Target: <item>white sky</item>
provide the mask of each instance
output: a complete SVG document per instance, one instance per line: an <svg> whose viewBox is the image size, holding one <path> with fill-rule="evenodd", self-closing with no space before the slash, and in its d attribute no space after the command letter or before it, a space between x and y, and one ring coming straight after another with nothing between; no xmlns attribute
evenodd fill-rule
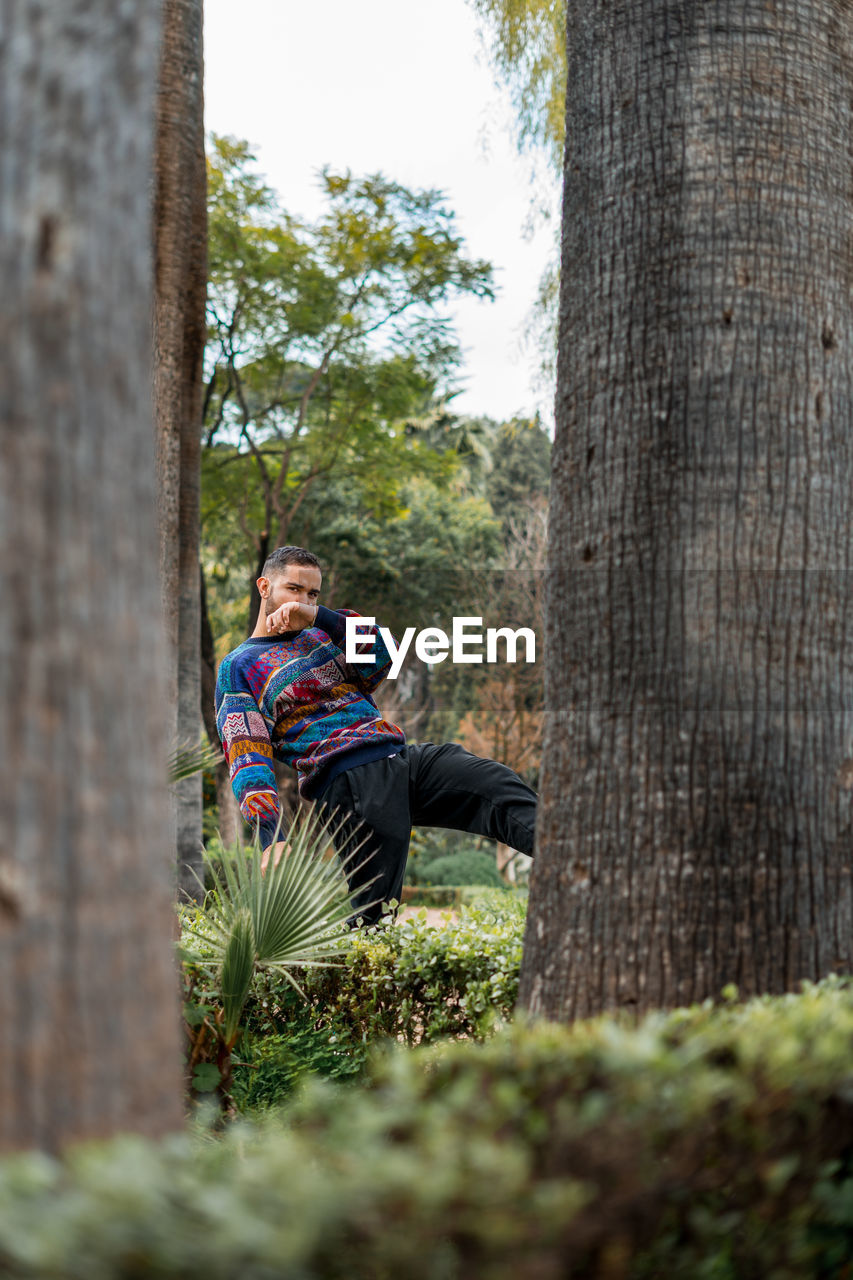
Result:
<svg viewBox="0 0 853 1280"><path fill-rule="evenodd" d="M546 423L552 422L551 393L537 384L537 351L522 339L540 275L552 252L552 232L546 225L530 239L523 234L530 210L532 161L516 152L506 93L497 88L479 39L476 18L464 0L360 0L239 0L206 0L206 129L248 140L255 149L259 169L290 212L310 218L321 210L317 173L324 164L360 174L379 171L407 186L443 189L471 255L492 261L499 290L495 303L465 300L451 308L466 360L459 379L465 390L452 402L457 412L503 419L540 410Z"/></svg>

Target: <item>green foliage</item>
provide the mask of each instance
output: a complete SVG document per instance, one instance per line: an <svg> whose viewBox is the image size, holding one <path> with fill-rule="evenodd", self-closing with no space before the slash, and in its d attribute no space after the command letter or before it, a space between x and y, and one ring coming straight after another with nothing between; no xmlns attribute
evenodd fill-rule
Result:
<svg viewBox="0 0 853 1280"><path fill-rule="evenodd" d="M182 1135L157 1144L128 1138L70 1149L62 1160L29 1153L0 1162L0 1272L10 1280L132 1280L143 1276L323 1280L442 1280L580 1276L596 1280L702 1280L810 1280L846 1276L853 1245L850 1045L853 1040L853 989L835 979L792 996L652 1015L636 1026L610 1017L571 1026L514 1024L482 1045L452 1044L374 1056L365 1087L307 1086L282 1115L236 1125L220 1140Z"/></svg>
<svg viewBox="0 0 853 1280"><path fill-rule="evenodd" d="M504 883L498 871L494 855L482 850L468 848L454 854L438 858L426 864L420 871L421 882L426 884L456 886L465 885L481 885L502 888Z"/></svg>
<svg viewBox="0 0 853 1280"><path fill-rule="evenodd" d="M203 565L221 651L245 637L251 583L269 548L284 541L310 545L334 565L343 552L343 570L388 585L391 598L406 575L420 585L423 600L458 552L445 536L449 517L464 555L479 559L484 540L496 546L496 525L486 502L469 493L459 510L448 510L460 493L448 490L464 452L434 448L428 436L412 429L436 400L448 396L460 355L441 308L451 295L492 296L491 267L467 256L452 214L437 191L411 191L378 175L366 178L324 173L327 212L312 225L290 217L254 170L254 159L246 143L213 137L209 167L210 213L209 335L202 486Z"/></svg>
<svg viewBox="0 0 853 1280"><path fill-rule="evenodd" d="M317 1028L312 1011L293 1009L285 1032L245 1037L235 1066L232 1093L237 1109L242 1113L256 1112L281 1105L307 1076L316 1075L330 1080L344 1082L358 1079L364 1071L368 1056L368 1045L341 1038L328 1028Z"/></svg>
<svg viewBox="0 0 853 1280"><path fill-rule="evenodd" d="M487 494L493 510L503 516L505 529L512 516L528 506L533 499L548 497L550 481L551 439L538 420L516 419L500 425L497 432L492 456L493 462L487 482Z"/></svg>
<svg viewBox="0 0 853 1280"><path fill-rule="evenodd" d="M463 587L467 566L491 562L500 552L500 527L484 497L454 493L442 483L424 476L400 481L397 490L399 509L388 517L368 506L358 485L344 479L328 488L329 507L308 512L303 536L324 562L334 567L330 580L324 580L324 600L329 590L342 606L353 600L369 602L369 612L398 634L409 624L421 629L451 615Z"/></svg>
<svg viewBox="0 0 853 1280"><path fill-rule="evenodd" d="M401 420L427 406L439 383L445 386L460 357L453 334L438 310L453 294L493 297L490 264L469 258L440 192L410 190L379 175L364 178L323 172L327 211L315 224L302 223L285 212L253 169L254 159L246 143L213 137L209 164L210 244L208 383L205 416L208 446L224 439L251 456L251 473L265 507L280 518L294 504L301 489L321 476L353 470L366 482L377 467L387 482L387 459L399 437L411 472L430 463L424 450L405 440Z"/></svg>
<svg viewBox="0 0 853 1280"><path fill-rule="evenodd" d="M415 1044L447 1037L482 1039L502 1022L510 1018L517 994L526 899L503 889L483 892L475 903L461 908L459 916L438 927L428 923L425 911L400 923L355 932L341 967L300 975L300 982L309 1004L299 1007L290 989L271 973L257 975L245 1013L246 1027L253 1042L286 1035L294 1025L302 1031L310 1018L318 1055L333 1045L335 1054L344 1049L363 1060L364 1046L385 1038Z"/></svg>
<svg viewBox="0 0 853 1280"><path fill-rule="evenodd" d="M221 750L214 748L205 737L195 746L186 746L175 748L168 760L168 782L173 785L198 773L209 770L221 762L223 758Z"/></svg>
<svg viewBox="0 0 853 1280"><path fill-rule="evenodd" d="M468 0L485 23L491 59L499 75L509 88L517 117L518 138L521 147L543 147L556 173L562 173L565 126L566 69L566 0Z"/></svg>
<svg viewBox="0 0 853 1280"><path fill-rule="evenodd" d="M510 1019L517 995L526 900L500 891L496 897L461 910L459 917L438 928L429 925L424 912L392 928L368 931L355 937L345 970L321 976L320 985L323 1000L350 1039L360 1041L386 1037L402 1040L409 1044L432 1041L446 1036L481 1039L490 1033L498 1023Z"/></svg>
<svg viewBox="0 0 853 1280"><path fill-rule="evenodd" d="M482 837L451 829L433 828L414 828L411 835L409 857L407 864L405 884L422 886L427 883L426 876L426 868L440 858L453 858L467 850L490 852L494 857L494 843Z"/></svg>
<svg viewBox="0 0 853 1280"><path fill-rule="evenodd" d="M183 947L189 963L214 969L224 1016L223 1036L226 1049L231 1049L237 1037L241 1015L257 968L273 969L299 990L291 971L321 965L346 953L351 938L344 925L352 910L342 866L337 857L324 857L331 839L329 825L313 817L290 828L277 857L262 872L262 854L257 838L248 858L241 854L221 860L218 869L207 859L214 886L201 905L184 913Z"/></svg>

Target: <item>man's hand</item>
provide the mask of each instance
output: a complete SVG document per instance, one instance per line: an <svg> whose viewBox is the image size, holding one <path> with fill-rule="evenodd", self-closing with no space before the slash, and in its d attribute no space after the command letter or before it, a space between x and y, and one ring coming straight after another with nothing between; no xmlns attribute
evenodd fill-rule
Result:
<svg viewBox="0 0 853 1280"><path fill-rule="evenodd" d="M276 634L288 631L300 630L312 625L317 616L318 606L311 604L303 604L296 601L287 601L266 618L266 629L269 634Z"/></svg>
<svg viewBox="0 0 853 1280"><path fill-rule="evenodd" d="M275 853L273 865L274 867L278 865L285 849L285 842L279 842L274 846L270 846L264 850L261 860L261 871L262 875L266 873L269 863L270 856L274 847Z"/></svg>

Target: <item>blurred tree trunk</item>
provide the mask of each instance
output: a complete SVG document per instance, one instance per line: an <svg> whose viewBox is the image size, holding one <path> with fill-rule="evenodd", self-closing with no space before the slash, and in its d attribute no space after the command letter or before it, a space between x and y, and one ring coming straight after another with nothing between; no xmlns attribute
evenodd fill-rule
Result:
<svg viewBox="0 0 853 1280"><path fill-rule="evenodd" d="M261 605L261 597L257 585L257 580L263 573L264 565L271 551L275 549L271 544L268 533L264 532L258 541L254 576L251 577L249 585L249 607L248 630L249 635L253 631L259 617ZM285 543L278 543L276 545L288 545Z"/></svg>
<svg viewBox="0 0 853 1280"><path fill-rule="evenodd" d="M160 539L160 569L169 658L170 735L175 746L196 747L201 736L200 692L199 507L206 279L206 177L203 116L203 0L164 0L156 135L154 227L155 239L154 377ZM202 781L198 773L175 786L177 860L179 887L195 898L201 893L194 874L202 874Z"/></svg>
<svg viewBox="0 0 853 1280"><path fill-rule="evenodd" d="M742 0L705 7L673 0L591 1L570 11L557 437L553 466L547 631L546 722L540 814L520 1000L534 1012L567 1019L607 1009L678 1005L718 994L727 982L747 993L791 989L801 980L852 969L850 788L853 783L853 643L850 584L853 418L851 389L853 197L850 153L853 53L847 14L830 0Z"/></svg>
<svg viewBox="0 0 853 1280"><path fill-rule="evenodd" d="M209 743L221 753L222 747L216 724L215 707L215 692L217 669L214 641L207 603L206 590L203 571L200 566L201 636L201 674L202 714ZM217 802L219 835L225 847L230 848L243 843L244 830L243 821L231 784L228 766L224 759L214 769Z"/></svg>
<svg viewBox="0 0 853 1280"><path fill-rule="evenodd" d="M164 722L163 645L154 515L156 499L150 384L151 252L150 179L159 22L157 6L117 7L109 0L80 0L71 7L23 0L5 9L0 53L2 185L0 189L0 332L4 369L0 392L0 534L3 544L0 626L0 691L5 745L0 825L0 1149L57 1148L72 1140L130 1130L156 1135L181 1125L180 1053Z"/></svg>

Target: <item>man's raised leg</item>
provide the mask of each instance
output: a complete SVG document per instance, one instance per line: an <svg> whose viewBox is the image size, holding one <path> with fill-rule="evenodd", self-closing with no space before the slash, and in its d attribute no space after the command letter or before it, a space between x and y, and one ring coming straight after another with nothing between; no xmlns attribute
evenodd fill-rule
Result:
<svg viewBox="0 0 853 1280"><path fill-rule="evenodd" d="M457 743L438 744L426 743L409 746L411 785L411 816L413 824L462 830L491 838L530 855L533 851L537 795L510 767L493 760L475 756Z"/></svg>

